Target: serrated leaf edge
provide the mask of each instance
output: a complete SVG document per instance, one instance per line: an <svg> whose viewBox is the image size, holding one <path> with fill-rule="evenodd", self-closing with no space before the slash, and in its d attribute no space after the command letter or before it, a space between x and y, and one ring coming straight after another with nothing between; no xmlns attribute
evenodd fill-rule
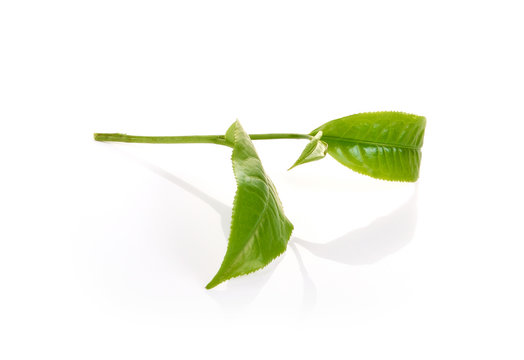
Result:
<svg viewBox="0 0 524 360"><path fill-rule="evenodd" d="M383 181L393 182L400 183L412 183L416 182L419 178L419 174L417 174L417 178L416 178L412 180L400 179L396 179L384 177L379 177L370 175L361 171L351 168L343 164L340 164L355 172L361 175L369 177L375 179ZM420 150L414 149L415 150L419 151L420 155L420 158L422 158L422 154ZM338 162L331 154L330 155L334 160ZM420 168L419 171L420 173Z"/></svg>
<svg viewBox="0 0 524 360"><path fill-rule="evenodd" d="M426 117L424 116L414 114L400 111L378 111L376 112L366 112L358 113L346 116L329 121L318 127L309 133L311 135L315 135L318 133L319 129L333 121L339 120L347 117L359 115L374 114L394 113L406 115L418 118L423 121L424 129L426 125ZM345 138L347 142L355 142L372 145L383 146L392 146L402 148L417 150L421 150L423 146L424 135L424 131L423 129L422 138L422 142L420 147L412 146L408 146L400 144L392 143L384 143L368 141L358 139L350 138ZM324 140L325 139L333 138L330 136L324 136Z"/></svg>
<svg viewBox="0 0 524 360"><path fill-rule="evenodd" d="M284 253L287 249L287 244L294 229L294 225L288 220L291 226L287 241L286 246L281 252L277 253L275 257L271 258L268 263L256 269L238 274L218 281L214 281L220 271L221 267L219 269L216 274L211 281L207 284L205 288L209 290L228 280L241 276L247 275L262 269L270 264ZM233 220L235 216L237 206L238 196L238 179L236 174L236 170L235 163L233 159L235 149L233 146L233 150L231 154L231 160L233 171L234 176L237 187L235 194L233 203L230 230L230 237L233 226ZM237 119L234 124L235 126L235 144L238 136L238 126L241 126ZM224 258L227 253L229 249L230 245L229 238L228 239L228 244ZM278 193L276 199L280 204L283 209ZM268 180L272 182L268 176ZM277 192L276 187L274 192ZM267 207L263 210L266 211ZM255 152L256 154L256 147ZM257 155L258 158L258 152Z"/></svg>
<svg viewBox="0 0 524 360"><path fill-rule="evenodd" d="M383 143L373 142L356 139L344 138L347 139L345 142L350 142L387 147L394 147L405 148L405 149L418 151L421 159L422 159L422 154L421 150L423 146L426 121L427 121L425 116L418 115L410 113L399 111L386 111L367 112L363 112L350 115L345 117L356 115L375 114L391 113L402 114L412 116L421 119L423 122L424 128L421 135L422 139L421 146L419 147L413 147L391 143ZM400 179L396 179L385 177L381 177L373 176L358 170L354 169L342 164L342 165L359 174L375 179L387 181L391 182L410 183L416 182L419 177L418 173L416 178L412 180ZM334 119L318 127L314 130L310 132L310 135L316 135L322 127L332 121L338 120L344 118L344 116L340 118ZM331 138L330 136L326 136L323 138ZM329 155L334 158L338 162L331 154ZM337 140L343 142L343 140ZM419 167L419 173L420 171L420 165ZM420 159L420 163L422 162Z"/></svg>

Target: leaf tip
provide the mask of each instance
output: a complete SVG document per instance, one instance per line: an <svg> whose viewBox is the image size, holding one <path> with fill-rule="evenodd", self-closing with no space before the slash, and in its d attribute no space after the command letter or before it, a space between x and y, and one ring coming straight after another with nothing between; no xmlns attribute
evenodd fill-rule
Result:
<svg viewBox="0 0 524 360"><path fill-rule="evenodd" d="M213 282L211 282L209 283L205 286L206 291L207 290L209 290L213 288L219 284L213 284Z"/></svg>
<svg viewBox="0 0 524 360"><path fill-rule="evenodd" d="M214 278L205 286L205 289L209 290L217 286L226 280L227 279L224 279L218 278L218 274L216 274Z"/></svg>

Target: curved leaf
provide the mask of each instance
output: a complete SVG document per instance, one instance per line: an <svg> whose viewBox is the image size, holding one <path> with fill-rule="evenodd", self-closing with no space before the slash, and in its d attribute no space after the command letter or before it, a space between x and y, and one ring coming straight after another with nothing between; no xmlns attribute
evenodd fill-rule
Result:
<svg viewBox="0 0 524 360"><path fill-rule="evenodd" d="M234 141L232 157L233 168L237 184L237 190L234 201L230 234L227 251L221 266L216 275L205 288L210 289L231 278L249 273L264 267L285 251L293 226L284 214L281 203L274 185L265 173L260 160L250 139L237 120L227 131L226 139Z"/></svg>
<svg viewBox="0 0 524 360"><path fill-rule="evenodd" d="M319 139L322 137L322 131L319 131L307 145L297 160L288 170L290 170L295 167L302 164L322 159L326 156L328 148L328 144Z"/></svg>
<svg viewBox="0 0 524 360"><path fill-rule="evenodd" d="M328 153L338 161L353 170L378 179L413 182L418 179L424 133L426 121L425 117L399 112L375 112L357 114L330 121L311 132L312 136L322 131L322 140L329 144Z"/></svg>

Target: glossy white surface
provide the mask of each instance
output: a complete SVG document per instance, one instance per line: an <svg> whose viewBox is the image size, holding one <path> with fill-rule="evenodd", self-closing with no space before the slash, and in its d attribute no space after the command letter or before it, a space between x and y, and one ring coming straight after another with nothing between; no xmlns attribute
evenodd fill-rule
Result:
<svg viewBox="0 0 524 360"><path fill-rule="evenodd" d="M417 1L305 2L144 2L92 1L87 3L6 1L0 5L0 99L2 174L0 181L0 357L4 359L131 359L256 358L453 359L483 358L522 359L524 331L524 255L522 160L524 58L521 35L524 31L517 1L484 2L462 1L421 2ZM428 117L420 181L416 184L382 182L356 174L328 158L287 171L306 143L301 140L255 142L257 150L295 228L287 253L263 270L228 282L208 292L204 287L220 265L226 246L234 187L229 148L207 145L104 144L92 141L92 132L123 132L140 135L221 134L237 117L248 132L307 132L330 120L359 111L400 110Z"/></svg>

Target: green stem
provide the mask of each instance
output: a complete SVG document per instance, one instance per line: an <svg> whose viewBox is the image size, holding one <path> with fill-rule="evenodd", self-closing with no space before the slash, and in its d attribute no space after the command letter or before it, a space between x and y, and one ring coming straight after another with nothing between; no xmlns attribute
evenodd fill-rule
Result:
<svg viewBox="0 0 524 360"><path fill-rule="evenodd" d="M97 141L125 142L132 143L152 143L161 144L184 143L212 143L222 145L226 145L225 136L219 135L173 136L139 136L114 133L95 133L93 138Z"/></svg>
<svg viewBox="0 0 524 360"><path fill-rule="evenodd" d="M97 141L125 142L132 143L149 143L164 144L187 143L211 143L220 145L231 146L230 144L226 142L224 135L201 135L179 136L138 136L115 133L95 133L93 138ZM311 139L312 136L305 134L279 133L275 133L273 134L253 134L249 135L252 140L283 139Z"/></svg>

